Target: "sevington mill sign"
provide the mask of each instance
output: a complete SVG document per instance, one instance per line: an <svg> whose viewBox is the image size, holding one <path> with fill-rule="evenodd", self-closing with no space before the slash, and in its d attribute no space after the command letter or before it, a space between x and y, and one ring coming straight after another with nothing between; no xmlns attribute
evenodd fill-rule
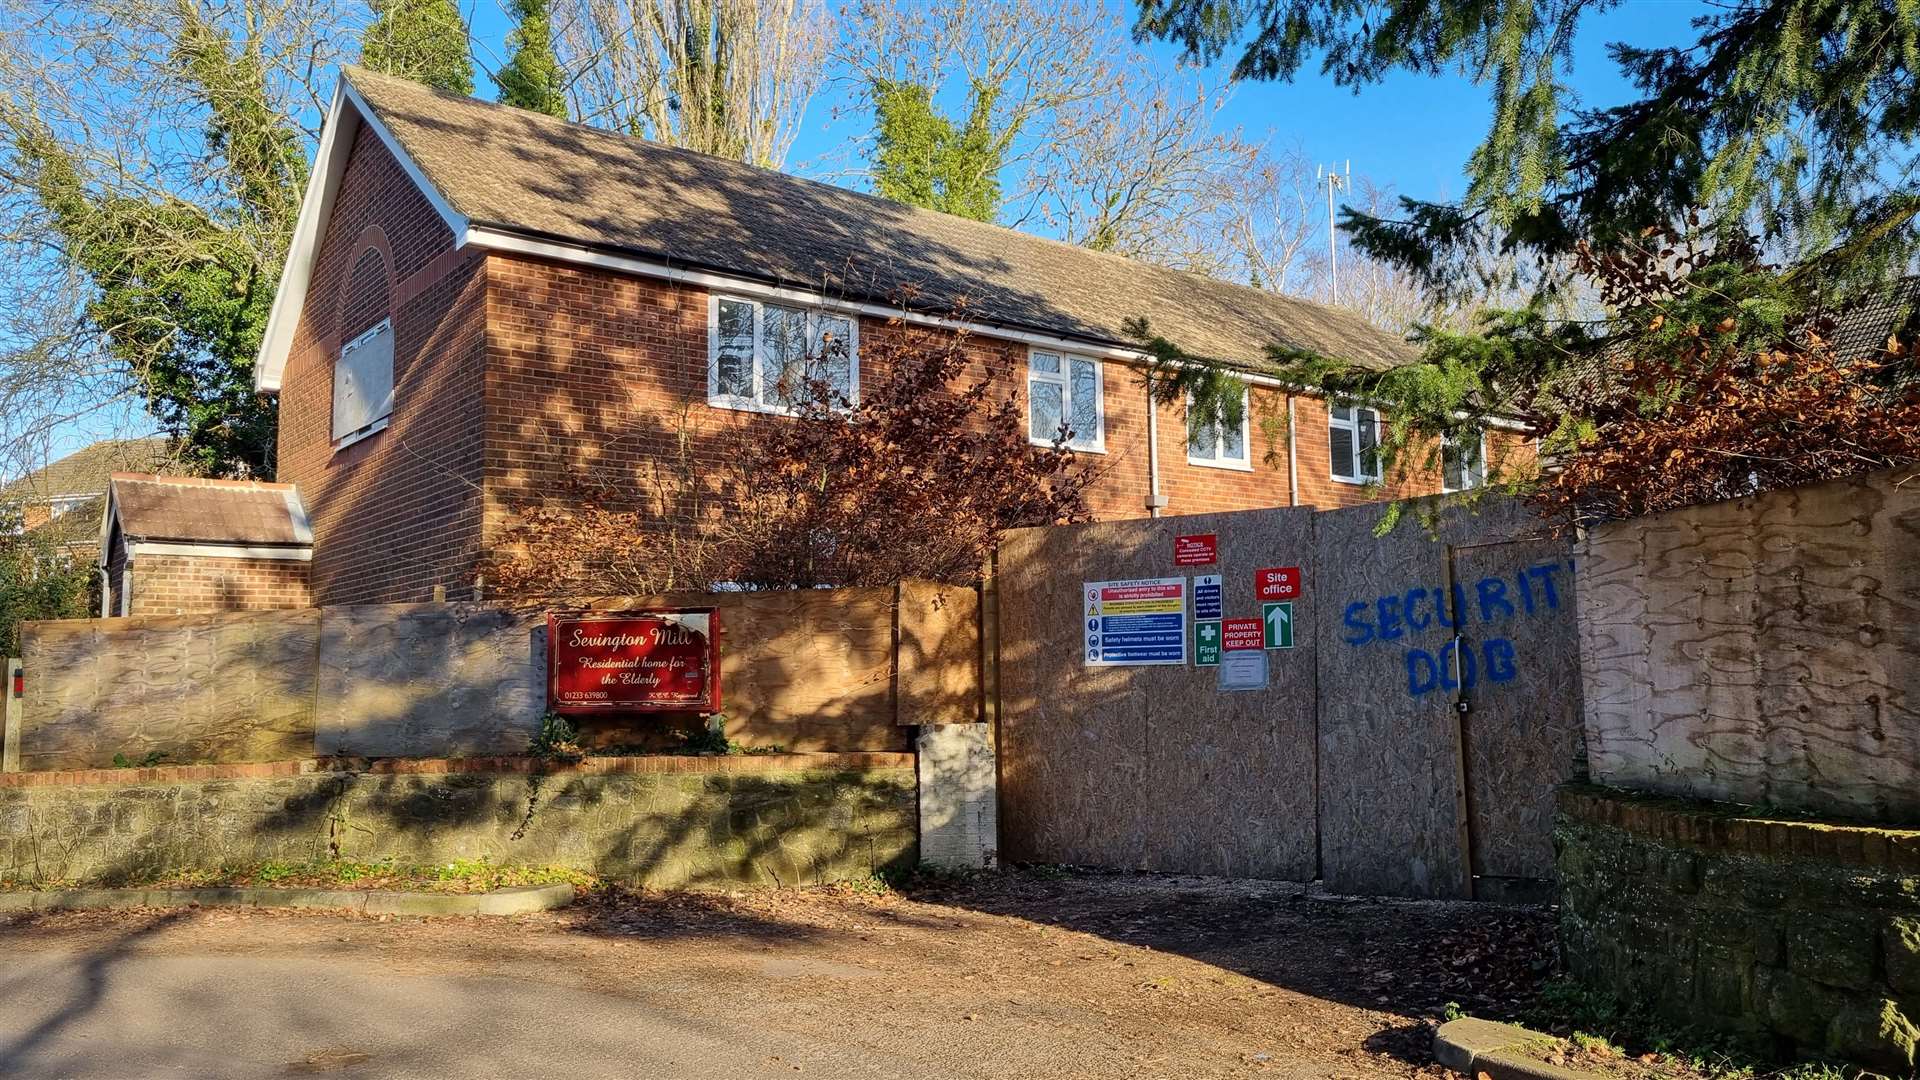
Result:
<svg viewBox="0 0 1920 1080"><path fill-rule="evenodd" d="M622 612L553 612L548 616L549 706L563 714L672 711L714 713L721 709L718 645L719 619L714 609L675 609Z"/></svg>

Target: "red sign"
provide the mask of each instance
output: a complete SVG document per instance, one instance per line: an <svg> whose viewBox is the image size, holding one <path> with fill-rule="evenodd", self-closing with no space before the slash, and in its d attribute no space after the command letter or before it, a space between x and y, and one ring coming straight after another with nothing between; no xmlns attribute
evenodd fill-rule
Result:
<svg viewBox="0 0 1920 1080"><path fill-rule="evenodd" d="M718 616L712 609L680 609L655 611L604 613L551 613L548 619L549 705L561 714L639 711L690 711L713 714L721 709L718 652Z"/></svg>
<svg viewBox="0 0 1920 1080"><path fill-rule="evenodd" d="M1223 651L1263 650L1265 646L1263 623L1260 618L1234 618L1223 620L1222 627Z"/></svg>
<svg viewBox="0 0 1920 1080"><path fill-rule="evenodd" d="M1179 566L1202 565L1209 565L1217 562L1217 534L1195 534L1193 535L1176 535L1174 543L1174 563Z"/></svg>
<svg viewBox="0 0 1920 1080"><path fill-rule="evenodd" d="M1254 577L1255 594L1258 601L1288 600L1300 597L1300 569L1296 567L1263 568L1256 571Z"/></svg>

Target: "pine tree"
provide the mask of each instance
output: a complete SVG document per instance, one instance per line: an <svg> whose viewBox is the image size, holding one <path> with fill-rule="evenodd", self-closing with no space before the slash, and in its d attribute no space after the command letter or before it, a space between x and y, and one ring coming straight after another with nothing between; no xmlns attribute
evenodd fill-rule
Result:
<svg viewBox="0 0 1920 1080"><path fill-rule="evenodd" d="M1686 47L1612 46L1612 59L1640 92L1638 99L1606 110L1577 109L1563 80L1581 18L1610 6L1583 0L1391 0L1375 5L1339 0L1143 0L1137 32L1177 42L1195 59L1213 60L1250 33L1235 72L1241 78L1291 80L1316 55L1323 75L1355 88L1403 70L1438 76L1462 69L1478 73L1492 86L1493 112L1487 135L1469 162L1467 194L1455 204L1405 200L1395 222L1348 211L1344 223L1358 247L1424 274L1435 285L1472 279L1460 267L1491 247L1519 250L1562 264L1582 240L1604 251L1629 247L1643 229L1673 226L1695 210L1725 239L1757 233L1768 247L1856 290L1876 286L1920 255L1920 206L1912 147L1920 137L1920 24L1912 0L1735 0L1712 6L1692 22L1696 41Z"/></svg>
<svg viewBox="0 0 1920 1080"><path fill-rule="evenodd" d="M375 16L362 35L362 64L377 71L398 75L441 90L469 96L474 90L473 69L469 51L469 32L455 0L369 0Z"/></svg>
<svg viewBox="0 0 1920 1080"><path fill-rule="evenodd" d="M513 0L512 11L517 26L508 36L508 44L512 52L507 64L495 76L500 102L562 118L567 116L563 73L553 48L549 0Z"/></svg>

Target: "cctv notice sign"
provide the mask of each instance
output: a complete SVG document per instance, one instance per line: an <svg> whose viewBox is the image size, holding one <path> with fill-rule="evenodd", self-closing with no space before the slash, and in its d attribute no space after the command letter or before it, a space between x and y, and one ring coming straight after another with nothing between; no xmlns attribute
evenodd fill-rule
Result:
<svg viewBox="0 0 1920 1080"><path fill-rule="evenodd" d="M713 608L602 612L554 612L548 616L549 706L557 713L568 714L665 711L718 712L721 707L718 649L718 614Z"/></svg>

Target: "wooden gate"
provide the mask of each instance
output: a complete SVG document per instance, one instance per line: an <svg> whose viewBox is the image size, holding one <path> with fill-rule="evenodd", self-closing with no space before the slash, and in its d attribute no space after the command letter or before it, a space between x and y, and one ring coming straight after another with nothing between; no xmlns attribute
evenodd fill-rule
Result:
<svg viewBox="0 0 1920 1080"><path fill-rule="evenodd" d="M1297 565L1311 556L1312 510L1293 509L1027 530L1007 533L999 558L998 578L1002 835L1008 859L1302 881L1314 876L1315 644L1308 639L1270 656L1270 684L1266 690L1219 693L1215 668L1194 666L1094 667L1084 664L1083 582L1223 573L1224 609L1232 615L1257 615L1251 574L1226 574L1225 567ZM1174 536L1217 534L1219 563L1213 566L1175 566ZM1311 597L1297 607L1295 616L1310 625Z"/></svg>
<svg viewBox="0 0 1920 1080"><path fill-rule="evenodd" d="M1292 508L1014 532L1005 537L998 564L1000 720L1004 846L1009 859L1326 882L1338 891L1384 895L1497 898L1530 895L1552 875L1552 789L1573 773L1580 741L1580 685L1568 543L1552 537L1514 500L1488 499L1469 512L1413 502L1397 527L1380 536L1383 505L1326 512ZM1268 650L1269 685L1260 691L1222 692L1214 667L1089 667L1084 661L1083 582L1220 574L1226 618L1261 616L1254 571L1287 565L1301 568L1293 648ZM1219 562L1205 567L1174 564L1176 536L1217 535Z"/></svg>

